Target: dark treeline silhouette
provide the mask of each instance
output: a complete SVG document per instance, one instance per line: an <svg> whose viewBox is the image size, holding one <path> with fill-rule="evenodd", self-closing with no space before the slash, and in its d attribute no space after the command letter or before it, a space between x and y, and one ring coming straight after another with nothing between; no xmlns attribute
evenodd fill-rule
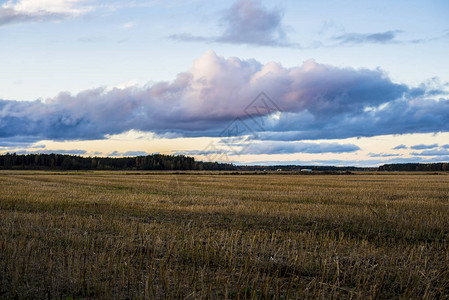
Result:
<svg viewBox="0 0 449 300"><path fill-rule="evenodd" d="M378 170L381 171L449 171L449 163L429 163L425 164L419 163L403 163L401 164L387 164L380 166L379 166Z"/></svg>
<svg viewBox="0 0 449 300"><path fill-rule="evenodd" d="M228 163L209 162L197 161L192 157L181 155L172 155L154 154L145 156L129 157L85 157L73 155L61 154L22 154L8 153L0 156L0 169L45 170L221 170L244 171L274 171L278 170L287 171L299 171L302 169L309 169L315 171L449 171L449 163L430 163L426 164L416 163L387 164L374 168L342 167L330 166L299 166L295 165L263 166L238 166Z"/></svg>
<svg viewBox="0 0 449 300"><path fill-rule="evenodd" d="M8 153L0 156L0 169L23 169L46 170L236 170L236 165L222 163L197 161L192 157L181 155L168 155L156 154L144 156L115 158L111 157L86 157L62 154L27 154L25 155Z"/></svg>

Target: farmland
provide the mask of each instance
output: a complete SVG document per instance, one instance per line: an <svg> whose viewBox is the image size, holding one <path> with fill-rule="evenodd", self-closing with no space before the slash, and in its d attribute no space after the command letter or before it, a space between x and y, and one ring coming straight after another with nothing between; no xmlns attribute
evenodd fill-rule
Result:
<svg viewBox="0 0 449 300"><path fill-rule="evenodd" d="M132 299L157 298L260 298L275 299L318 298L449 298L449 174L403 173L312 174L304 175L285 173L251 174L253 173L92 172L3 171L0 175L0 298L128 298Z"/></svg>

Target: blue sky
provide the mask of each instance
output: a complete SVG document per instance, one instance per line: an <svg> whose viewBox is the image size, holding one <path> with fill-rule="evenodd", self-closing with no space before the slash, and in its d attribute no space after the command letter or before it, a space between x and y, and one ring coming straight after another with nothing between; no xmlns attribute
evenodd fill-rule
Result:
<svg viewBox="0 0 449 300"><path fill-rule="evenodd" d="M55 152L88 155L138 155L147 153L188 154L202 160L216 160L248 164L325 164L371 166L394 162L422 162L445 161L449 160L449 60L447 56L449 40L449 3L445 1L271 1L242 0L230 2L216 1L159 1L17 0L0 2L0 152L43 153Z"/></svg>

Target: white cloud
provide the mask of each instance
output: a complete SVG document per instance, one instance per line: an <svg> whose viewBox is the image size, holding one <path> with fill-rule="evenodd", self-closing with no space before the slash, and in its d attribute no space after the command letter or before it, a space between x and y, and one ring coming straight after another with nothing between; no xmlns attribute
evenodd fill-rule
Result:
<svg viewBox="0 0 449 300"><path fill-rule="evenodd" d="M121 28L122 27L124 29L129 29L136 26L136 23L134 22L129 22L122 24Z"/></svg>
<svg viewBox="0 0 449 300"><path fill-rule="evenodd" d="M21 0L15 1L11 0L0 6L0 26L6 24L31 21L43 21L58 20L72 17L76 17L93 10L93 7L84 4L89 0Z"/></svg>
<svg viewBox="0 0 449 300"><path fill-rule="evenodd" d="M47 13L66 14L77 15L88 11L90 9L87 7L82 7L78 5L87 0L22 0L18 1L9 1L1 7L15 10L17 12L28 14L38 14Z"/></svg>

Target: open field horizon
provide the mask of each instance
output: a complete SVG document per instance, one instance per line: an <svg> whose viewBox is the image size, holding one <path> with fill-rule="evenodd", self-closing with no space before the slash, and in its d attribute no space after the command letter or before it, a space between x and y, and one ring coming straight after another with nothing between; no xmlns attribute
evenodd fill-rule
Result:
<svg viewBox="0 0 449 300"><path fill-rule="evenodd" d="M448 174L398 173L335 175L248 174L184 172L69 172L1 171L0 179L0 298L191 298L283 298L386 298L445 299L449 297L449 244L449 205Z"/></svg>

